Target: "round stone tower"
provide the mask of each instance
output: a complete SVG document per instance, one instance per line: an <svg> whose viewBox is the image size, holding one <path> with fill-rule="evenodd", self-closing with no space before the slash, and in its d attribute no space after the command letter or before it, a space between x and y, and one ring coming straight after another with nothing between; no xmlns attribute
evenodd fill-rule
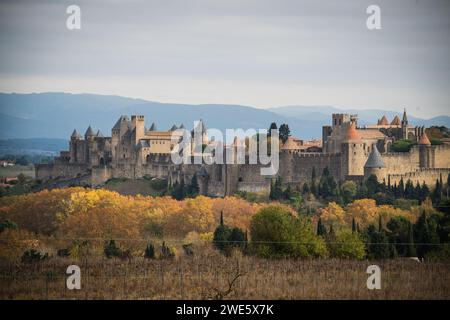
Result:
<svg viewBox="0 0 450 320"><path fill-rule="evenodd" d="M423 132L422 136L421 136L418 145L419 143L419 167L422 168L428 168L432 167L431 155L432 151L431 143L427 136L425 132Z"/></svg>
<svg viewBox="0 0 450 320"><path fill-rule="evenodd" d="M381 155L378 150L375 144L374 144L371 152L364 166L364 179L368 179L371 175L375 175L380 183L381 182L386 178L385 177L385 173L386 173L385 169L386 167Z"/></svg>

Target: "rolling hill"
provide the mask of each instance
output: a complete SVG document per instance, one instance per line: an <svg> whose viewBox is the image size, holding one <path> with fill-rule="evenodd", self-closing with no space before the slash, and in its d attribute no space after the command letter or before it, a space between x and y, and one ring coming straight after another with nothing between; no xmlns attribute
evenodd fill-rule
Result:
<svg viewBox="0 0 450 320"><path fill-rule="evenodd" d="M0 93L0 139L22 138L45 138L68 139L75 127L82 135L89 124L95 129L100 129L104 135L110 135L110 130L120 115L143 114L146 118L146 126L149 127L154 121L161 130L170 128L174 124L183 124L188 128L192 128L194 120L203 119L208 128L217 128L221 130L228 128L268 128L271 122L282 123L288 123L293 135L306 139L321 137L321 126L330 123L331 113L358 113L360 117L360 124L373 123L384 114L390 119L399 114L395 112L371 109L363 110L341 109L330 106L290 106L267 109L260 109L248 106L237 105L213 104L196 105L165 103L109 95L54 93L10 94ZM421 119L410 116L410 123L420 125L444 125L450 127L450 117L442 116L429 119Z"/></svg>

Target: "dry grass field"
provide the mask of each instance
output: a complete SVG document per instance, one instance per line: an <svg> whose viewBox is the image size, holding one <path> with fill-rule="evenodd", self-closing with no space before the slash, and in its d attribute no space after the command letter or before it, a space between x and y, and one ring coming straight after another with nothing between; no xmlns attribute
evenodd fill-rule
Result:
<svg viewBox="0 0 450 320"><path fill-rule="evenodd" d="M31 264L1 264L0 269L0 299L450 299L450 264L431 262L421 263L406 259L380 261L328 260L268 260L234 254L230 257L225 257L208 246L204 246L195 252L193 256L181 255L175 259L157 260L150 260L140 257L127 261L97 257L91 257L82 261L63 258L55 258ZM77 264L81 269L81 290L67 290L65 269L72 264ZM367 290L366 283L368 276L365 269L372 264L377 264L381 269L381 290Z"/></svg>

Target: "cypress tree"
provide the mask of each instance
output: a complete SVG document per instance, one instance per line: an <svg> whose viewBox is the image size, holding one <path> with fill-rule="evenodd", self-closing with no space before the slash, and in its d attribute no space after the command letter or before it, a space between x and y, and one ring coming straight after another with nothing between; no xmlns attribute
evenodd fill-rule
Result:
<svg viewBox="0 0 450 320"><path fill-rule="evenodd" d="M310 192L310 190L308 184L306 182L303 184L302 193L302 194L306 194Z"/></svg>
<svg viewBox="0 0 450 320"><path fill-rule="evenodd" d="M155 257L155 251L154 246L150 241L147 245L146 250L145 248L144 258L149 259L154 259Z"/></svg>
<svg viewBox="0 0 450 320"><path fill-rule="evenodd" d="M191 180L191 182L189 186L188 187L188 194L190 197L194 197L198 195L200 190L199 191L199 186L197 176L198 175L194 174Z"/></svg>
<svg viewBox="0 0 450 320"><path fill-rule="evenodd" d="M276 201L277 200L281 199L283 194L282 189L282 180L280 176L276 179L274 188L273 197Z"/></svg>
<svg viewBox="0 0 450 320"><path fill-rule="evenodd" d="M433 202L436 206L441 202L442 192L442 187L438 179L436 180L436 184L432 194L432 198Z"/></svg>
<svg viewBox="0 0 450 320"><path fill-rule="evenodd" d="M431 196L430 195L430 191L427 184L426 185L424 181L421 187L421 195L420 197L423 202L427 197Z"/></svg>
<svg viewBox="0 0 450 320"><path fill-rule="evenodd" d="M383 227L383 219L380 213L379 217L378 226L378 230L379 232L383 232L384 228Z"/></svg>
<svg viewBox="0 0 450 320"><path fill-rule="evenodd" d="M312 181L311 184L310 190L313 195L315 196L319 195L318 194L316 186L315 181Z"/></svg>
<svg viewBox="0 0 450 320"><path fill-rule="evenodd" d="M331 223L329 230L329 235L334 236L335 235L333 227L333 226Z"/></svg>
<svg viewBox="0 0 450 320"><path fill-rule="evenodd" d="M323 225L320 216L318 221L317 228L317 234L318 236L322 236L326 235L326 229L324 225Z"/></svg>
<svg viewBox="0 0 450 320"><path fill-rule="evenodd" d="M447 198L449 198L450 188L450 174L449 172L447 179Z"/></svg>
<svg viewBox="0 0 450 320"><path fill-rule="evenodd" d="M421 187L419 182L417 181L414 191L414 199L419 199L419 203L421 203L422 202L421 197L422 192Z"/></svg>
<svg viewBox="0 0 450 320"><path fill-rule="evenodd" d="M405 198L410 199L414 199L414 187L412 182L409 178L406 183L405 190L404 194Z"/></svg>

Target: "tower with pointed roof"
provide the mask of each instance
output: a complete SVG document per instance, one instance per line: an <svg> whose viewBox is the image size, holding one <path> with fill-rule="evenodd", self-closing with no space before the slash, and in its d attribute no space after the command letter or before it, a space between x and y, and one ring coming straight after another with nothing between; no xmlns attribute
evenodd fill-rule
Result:
<svg viewBox="0 0 450 320"><path fill-rule="evenodd" d="M426 133L424 131L419 140L419 167L422 168L433 168L434 166L434 148L431 147L431 143Z"/></svg>
<svg viewBox="0 0 450 320"><path fill-rule="evenodd" d="M352 122L348 127L341 147L342 153L342 163L341 168L343 177L354 176L360 176L364 175L364 166L366 158L365 155L364 143L358 131L354 122Z"/></svg>
<svg viewBox="0 0 450 320"><path fill-rule="evenodd" d="M406 108L405 107L403 114L401 124L402 135L402 139L408 139L408 129L409 125L406 110Z"/></svg>
<svg viewBox="0 0 450 320"><path fill-rule="evenodd" d="M87 140L91 138L95 137L95 134L91 126L92 125L89 125L85 133L85 139Z"/></svg>
<svg viewBox="0 0 450 320"><path fill-rule="evenodd" d="M365 179L369 178L371 175L375 175L380 183L384 178L385 180L385 170L386 166L384 161L382 158L381 154L380 154L376 145L373 145L371 152L364 166L364 175Z"/></svg>

